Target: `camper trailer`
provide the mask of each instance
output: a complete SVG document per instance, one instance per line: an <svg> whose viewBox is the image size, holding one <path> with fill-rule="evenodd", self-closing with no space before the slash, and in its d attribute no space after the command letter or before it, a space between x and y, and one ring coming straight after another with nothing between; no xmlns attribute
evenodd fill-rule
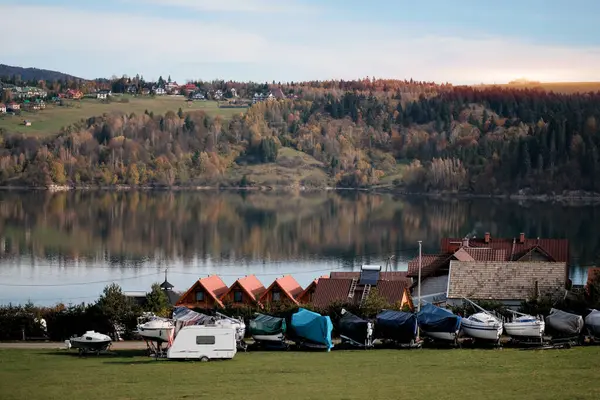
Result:
<svg viewBox="0 0 600 400"><path fill-rule="evenodd" d="M171 346L168 350L167 355L167 359L194 359L202 361L208 361L214 359L230 359L234 357L236 353L236 329L232 326L199 325L184 326L177 334Z"/></svg>

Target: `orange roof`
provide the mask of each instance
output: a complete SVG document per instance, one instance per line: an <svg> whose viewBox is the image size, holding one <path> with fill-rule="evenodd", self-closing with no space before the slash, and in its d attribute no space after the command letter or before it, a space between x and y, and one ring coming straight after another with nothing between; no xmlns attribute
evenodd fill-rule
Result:
<svg viewBox="0 0 600 400"><path fill-rule="evenodd" d="M258 279L255 275L250 275L239 279L220 297L222 298L226 297L235 286L236 283L251 297L257 301L266 290L264 286Z"/></svg>
<svg viewBox="0 0 600 400"><path fill-rule="evenodd" d="M296 280L290 275L287 275L280 278L276 279L262 295L258 301L262 301L265 296L276 286L277 286L285 293L289 300L298 305L296 298L303 290Z"/></svg>
<svg viewBox="0 0 600 400"><path fill-rule="evenodd" d="M318 283L320 279L329 279L329 277L328 275L324 275L313 280L300 294L296 296L296 299L299 300L309 291L315 287Z"/></svg>
<svg viewBox="0 0 600 400"><path fill-rule="evenodd" d="M180 297L180 300L187 297L187 295L199 287L203 288L209 296L211 296L219 306L223 307L224 306L220 298L228 291L228 287L226 285L219 276L213 275L206 278L199 279L189 290ZM176 303L178 304L181 302L179 301Z"/></svg>

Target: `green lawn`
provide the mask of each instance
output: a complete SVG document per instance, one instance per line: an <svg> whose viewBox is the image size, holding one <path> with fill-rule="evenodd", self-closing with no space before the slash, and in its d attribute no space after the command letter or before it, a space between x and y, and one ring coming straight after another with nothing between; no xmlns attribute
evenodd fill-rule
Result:
<svg viewBox="0 0 600 400"><path fill-rule="evenodd" d="M41 136L59 133L61 128L72 124L82 119L117 111L121 112L142 114L146 110L159 114L163 114L170 110L176 112L181 108L185 112L193 110L202 110L212 115L220 114L227 119L236 114L244 113L246 109L236 108L219 108L216 101L196 101L188 104L183 97L162 96L158 97L139 97L125 96L121 97L115 96L114 101L107 103L94 99L86 99L79 101L64 101L70 106L58 106L50 104L44 110L29 112L23 111L20 116L4 115L0 116L0 128L4 128L9 132L18 132ZM22 123L25 119L31 121L33 125L26 127ZM122 98L129 99L126 103L118 102Z"/></svg>
<svg viewBox="0 0 600 400"><path fill-rule="evenodd" d="M597 379L600 368L600 347L585 347L568 350L530 351L508 350L407 350L338 351L325 353L271 352L238 354L233 360L207 363L192 362L156 361L127 352L114 356L79 358L64 351L0 350L0 399L179 399L184 398L285 400L302 399L412 399L458 399L462 400L481 399L545 399L599 399L600 395Z"/></svg>

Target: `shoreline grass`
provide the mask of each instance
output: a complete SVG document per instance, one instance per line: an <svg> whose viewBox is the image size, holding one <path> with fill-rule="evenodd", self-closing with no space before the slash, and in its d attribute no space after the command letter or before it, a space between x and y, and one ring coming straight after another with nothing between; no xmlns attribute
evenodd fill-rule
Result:
<svg viewBox="0 0 600 400"><path fill-rule="evenodd" d="M72 352L40 350L0 350L0 397L5 400L14 399L126 399L239 398L250 399L380 399L484 399L493 400L522 399L539 400L600 398L600 389L595 383L600 364L600 347L582 347L569 350L523 351L510 349L500 350L409 350L333 351L329 353L299 352L262 352L240 353L232 360L203 363L188 361L155 360L142 356L140 351L120 351L115 355L79 357Z"/></svg>

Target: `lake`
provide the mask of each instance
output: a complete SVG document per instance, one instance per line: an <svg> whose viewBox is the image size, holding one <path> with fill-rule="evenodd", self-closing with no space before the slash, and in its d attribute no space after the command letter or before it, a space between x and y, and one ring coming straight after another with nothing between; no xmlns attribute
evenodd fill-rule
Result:
<svg viewBox="0 0 600 400"><path fill-rule="evenodd" d="M89 302L95 300L108 282L117 282L126 291L146 291L153 282L163 282L166 267L169 280L178 291L186 291L198 278L218 273L228 285L245 274L256 274L266 287L278 276L290 273L304 286L317 277L335 270L358 270L362 264L384 264L389 255L395 255L390 267L394 270L406 270L408 260L418 255L418 241L423 240L423 253L438 253L441 237L461 237L470 233L481 237L488 230L494 237L516 237L522 231L529 237L569 238L571 245L571 279L578 285L586 280L586 266L594 265L600 252L600 207L588 206L570 207L546 203L521 203L489 199L438 199L352 192L327 192L292 194L257 192L153 192L131 191L76 191L56 193L41 191L2 191L0 195L0 303L23 303L29 301L40 304Z"/></svg>

